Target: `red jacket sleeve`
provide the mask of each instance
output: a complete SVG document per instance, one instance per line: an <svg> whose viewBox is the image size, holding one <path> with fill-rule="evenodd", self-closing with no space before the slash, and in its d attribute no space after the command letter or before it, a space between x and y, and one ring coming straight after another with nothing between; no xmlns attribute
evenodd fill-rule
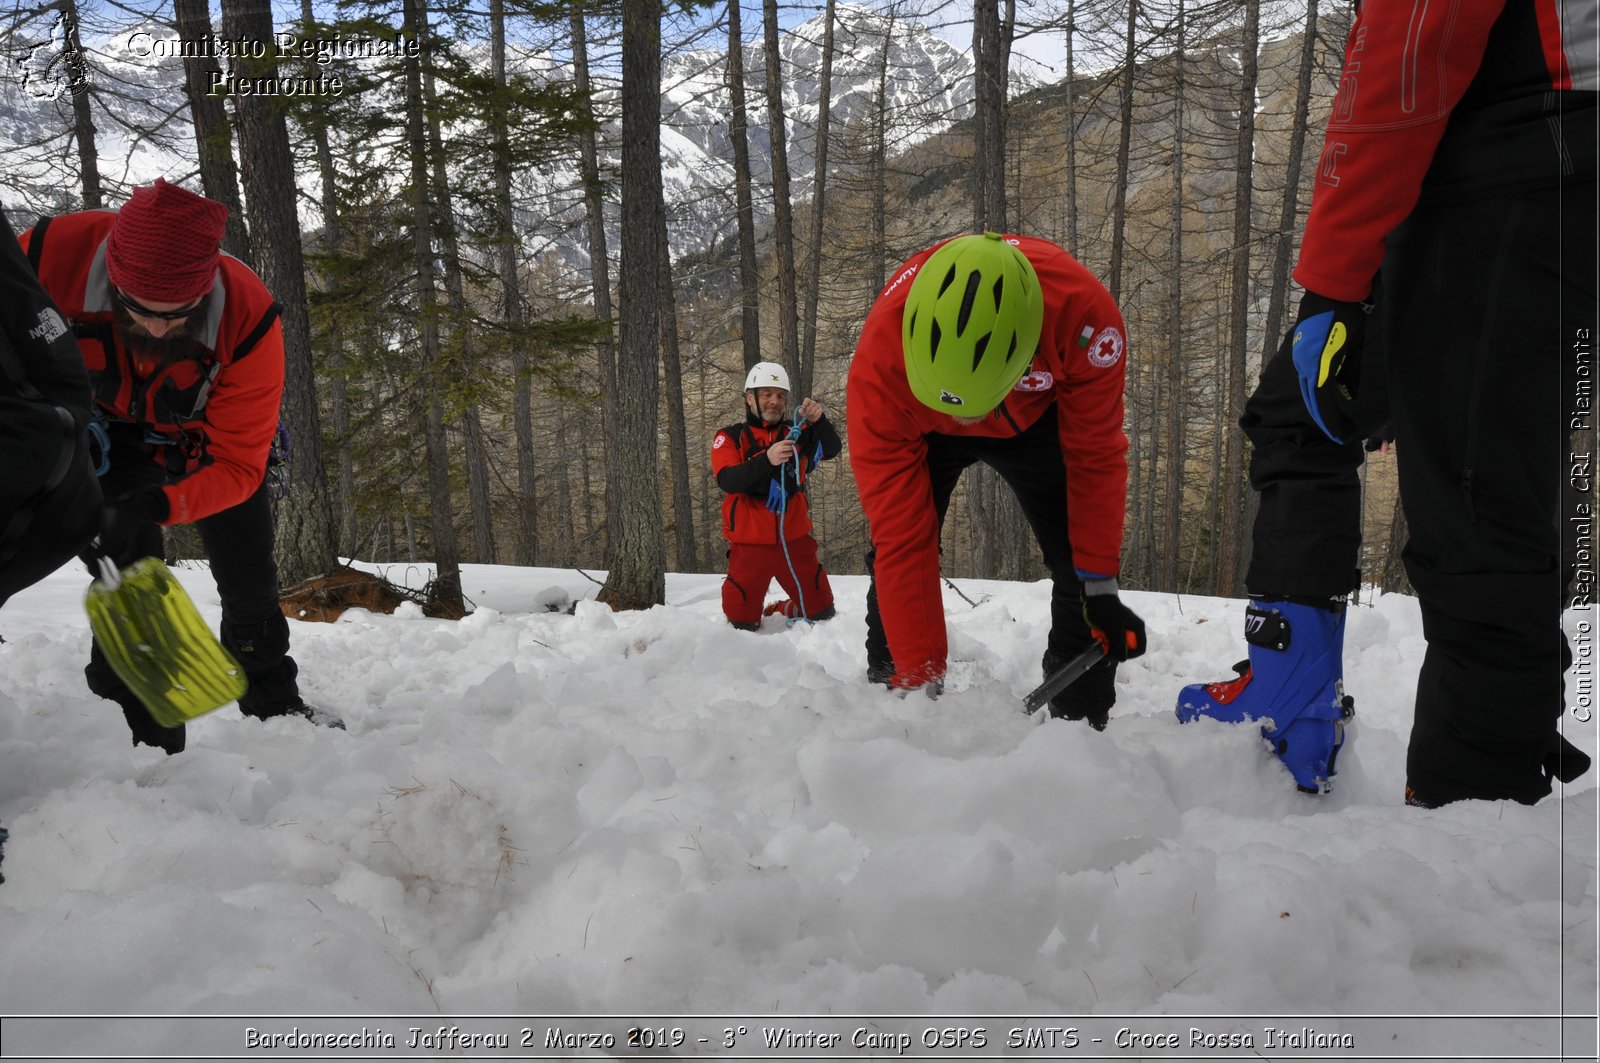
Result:
<svg viewBox="0 0 1600 1063"><path fill-rule="evenodd" d="M1333 299L1355 301L1366 297L1384 255L1388 234L1412 212L1451 113L1481 66L1491 28L1505 6L1504 0L1437 0L1423 5L1404 0L1364 0L1349 33L1343 72L1325 138L1295 280L1308 290Z"/></svg>
<svg viewBox="0 0 1600 1063"><path fill-rule="evenodd" d="M739 452L739 449L731 433L724 429L718 431L713 439L711 447L711 461L714 478L725 469L743 463L744 459Z"/></svg>
<svg viewBox="0 0 1600 1063"><path fill-rule="evenodd" d="M1105 287L1077 262L1062 254L1041 257L1034 263L1046 292L1054 292L1061 307L1042 342L1051 346L1058 379L1055 391L1060 445L1067 474L1068 531L1075 566L1080 572L1112 577L1119 573L1126 503L1128 441L1123 429L1127 333L1121 312Z"/></svg>
<svg viewBox="0 0 1600 1063"><path fill-rule="evenodd" d="M188 523L207 517L248 499L264 480L271 444L277 428L284 381L284 351L281 324L276 321L249 352L223 368L205 406L208 464L164 488L169 502L168 524Z"/></svg>
<svg viewBox="0 0 1600 1063"><path fill-rule="evenodd" d="M743 452L735 435L727 429L721 429L713 439L711 453L713 477L724 492L730 493L764 491L767 483L771 481L774 467L766 460L764 451L759 449L747 456Z"/></svg>
<svg viewBox="0 0 1600 1063"><path fill-rule="evenodd" d="M943 675L947 661L947 639L940 582L938 529L923 435L908 411L907 402L912 400L904 379L900 337L902 298L881 298L870 311L850 367L847 388L847 422L850 462L875 551L874 578L881 621L898 674L891 680L895 686L915 686Z"/></svg>

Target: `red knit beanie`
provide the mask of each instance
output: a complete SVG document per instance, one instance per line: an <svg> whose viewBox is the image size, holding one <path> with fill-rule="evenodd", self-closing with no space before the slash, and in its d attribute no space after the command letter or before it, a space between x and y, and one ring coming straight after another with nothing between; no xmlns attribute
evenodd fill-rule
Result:
<svg viewBox="0 0 1600 1063"><path fill-rule="evenodd" d="M106 265L112 285L138 300L184 304L197 300L211 289L220 258L220 245L229 211L224 205L157 178L152 185L136 187L117 215L107 240Z"/></svg>

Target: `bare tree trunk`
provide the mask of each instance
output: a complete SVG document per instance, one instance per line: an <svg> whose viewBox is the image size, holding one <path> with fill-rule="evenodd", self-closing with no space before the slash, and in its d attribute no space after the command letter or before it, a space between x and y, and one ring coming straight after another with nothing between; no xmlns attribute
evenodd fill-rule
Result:
<svg viewBox="0 0 1600 1063"><path fill-rule="evenodd" d="M512 357L514 380L513 411L517 473L515 564L526 566L538 564L538 520L537 481L532 414L532 387L530 359L521 328L525 320L517 255L516 228L511 186L506 90L507 86L504 0L490 0L491 74L500 92L488 113L494 149L495 212L497 217L496 249L504 318L516 339Z"/></svg>
<svg viewBox="0 0 1600 1063"><path fill-rule="evenodd" d="M705 535L708 551L706 556L708 572L717 566L716 553L720 539L720 521L719 506L715 497L716 493L708 484L701 494L702 504L700 527ZM697 439L704 441L712 434L706 420L707 404L704 398L710 394L707 370L709 359L703 355L698 361L698 392L702 399L697 405Z"/></svg>
<svg viewBox="0 0 1600 1063"><path fill-rule="evenodd" d="M95 128L90 107L90 78L84 51L79 32L78 6L76 0L60 0L65 47L65 57L72 100L74 135L80 168L80 185L85 209L99 209L105 206L99 170Z"/></svg>
<svg viewBox="0 0 1600 1063"><path fill-rule="evenodd" d="M1170 461L1162 453L1164 434L1163 407L1171 405L1166 396L1166 380L1159 363L1151 360L1141 372L1151 379L1151 396L1147 421L1149 456L1144 482L1145 496L1143 504L1144 524L1142 535L1142 547L1144 554L1141 576L1149 586L1154 586L1157 578L1158 553L1157 549L1160 508L1157 491L1163 462Z"/></svg>
<svg viewBox="0 0 1600 1063"><path fill-rule="evenodd" d="M728 0L728 55L727 80L731 103L729 135L733 152L741 303L741 337L744 367L747 371L762 360L760 342L760 302L751 170L748 142L748 122L745 95L744 56L741 22L740 0Z"/></svg>
<svg viewBox="0 0 1600 1063"><path fill-rule="evenodd" d="M472 527L474 557L480 563L495 564L498 559L494 534L487 452L487 442L479 406L473 402L462 410L464 452Z"/></svg>
<svg viewBox="0 0 1600 1063"><path fill-rule="evenodd" d="M356 493L353 450L351 445L352 425L348 380L344 371L345 355L342 325L336 320L331 326L328 339L332 372L331 410L337 442L334 463L337 470L337 523L341 555L357 557L360 539L355 497ZM310 121L307 129L314 143L320 181L320 202L323 218L323 254L336 255L343 249L343 234L338 203L337 175L326 127L319 121ZM237 196L231 151L222 151L218 162L226 164L226 174L219 174L218 181ZM311 0L302 0L301 13L304 33L311 34L317 25ZM198 18L205 19L205 7L197 0L175 0L179 5L198 9ZM194 73L190 71L191 103L194 99ZM221 113L220 99L216 110Z"/></svg>
<svg viewBox="0 0 1600 1063"><path fill-rule="evenodd" d="M973 37L975 96L973 185L972 190L973 226L976 231L1007 231L1004 183L1004 110L1006 79L1005 58L1007 51L1001 38L1000 18L995 0L974 0Z"/></svg>
<svg viewBox="0 0 1600 1063"><path fill-rule="evenodd" d="M566 403L556 403L555 407L556 425L555 452L559 457L556 479L557 545L557 561L562 565L572 565L575 561L573 535L574 527L577 516L573 509L570 472L572 464L569 448L568 423L570 415ZM585 517L590 507L587 502L587 466L584 462Z"/></svg>
<svg viewBox="0 0 1600 1063"><path fill-rule="evenodd" d="M474 353L474 326L467 302L453 196L448 175L433 65L431 54L422 55L423 93L434 202L437 213L441 261L450 308L456 358L449 359L454 371L466 380L475 379L479 370ZM480 563L496 564L497 553L495 545L486 442L478 403L474 400L463 404L461 412L474 559ZM425 24L429 17L427 0L416 0Z"/></svg>
<svg viewBox="0 0 1600 1063"><path fill-rule="evenodd" d="M211 73L221 69L204 42L214 40L209 6L206 0L174 0L174 13L180 39L185 45L185 88L195 132L202 189L206 196L227 206L229 213L222 246L227 253L253 266L241 203L232 146L231 130L222 97L210 95L207 88ZM302 5L303 16L310 26L309 3ZM327 142L324 132L319 147Z"/></svg>
<svg viewBox="0 0 1600 1063"><path fill-rule="evenodd" d="M280 320L286 357L282 419L294 441L295 465L290 471L289 490L277 507L276 553L282 579L288 585L332 571L339 566L337 537L322 458L320 417L317 405L299 221L296 208L294 170L286 122L269 97L243 96L238 99L239 128L254 251L260 275L282 309ZM268 53L272 53L273 30L270 9L241 0L228 0L221 6L227 35L232 39L265 42ZM267 73L258 67L255 77Z"/></svg>
<svg viewBox="0 0 1600 1063"><path fill-rule="evenodd" d="M783 99L783 79L779 49L777 0L763 0L763 12L769 140L773 195L773 239L777 269L778 294L779 358L795 378L799 376L798 308L790 179L787 157L787 132Z"/></svg>
<svg viewBox="0 0 1600 1063"><path fill-rule="evenodd" d="M1076 147L1078 135L1077 127L1074 52L1075 23L1078 0L1068 0L1067 23L1065 38L1066 133L1066 195L1065 199L1067 248L1073 255L1082 257L1082 250L1079 245L1078 222Z"/></svg>
<svg viewBox="0 0 1600 1063"><path fill-rule="evenodd" d="M889 52L895 25L892 8L884 28L884 37L879 59L878 76L873 113L873 143L870 154L871 192L871 270L868 301L874 299L886 284L888 264L886 224L887 204L887 140L889 121L888 80Z"/></svg>
<svg viewBox="0 0 1600 1063"><path fill-rule="evenodd" d="M1114 301L1120 302L1123 267L1123 248L1126 225L1127 192L1130 158L1136 50L1137 17L1139 6L1138 0L1129 0L1127 16L1124 57L1121 86L1119 139L1116 162L1116 176L1112 218L1111 255L1107 288Z"/></svg>
<svg viewBox="0 0 1600 1063"><path fill-rule="evenodd" d="M608 534L608 577L596 598L616 609L636 609L664 603L664 554L657 458L657 436L660 317L656 300L660 273L659 254L664 211L660 157L659 109L661 73L660 30L661 9L658 0L622 0L622 125L621 262L619 274L620 336L616 391L610 395L617 458L608 469L608 484L619 496L618 524Z"/></svg>
<svg viewBox="0 0 1600 1063"><path fill-rule="evenodd" d="M1129 477L1125 493L1125 540L1123 550L1127 565L1121 572L1131 580L1139 578L1144 549L1143 534L1147 514L1144 504L1147 479L1144 426L1148 420L1149 395L1144 386L1145 367L1142 362L1129 368L1124 388L1129 398L1125 405L1126 433L1129 440L1127 459Z"/></svg>
<svg viewBox="0 0 1600 1063"><path fill-rule="evenodd" d="M591 292L596 319L607 327L596 345L602 398L615 395L617 387L617 359L614 335L610 325L613 319L604 215L603 188L599 172L597 139L590 96L592 91L590 79L583 4L573 4L570 15L575 89L584 129L579 138L580 175L584 190L587 244L590 260ZM618 429L610 403L602 401L602 433L604 445L606 537L608 541L620 524L620 497L617 493ZM587 470L585 504L588 509ZM659 171L659 159L653 164Z"/></svg>
<svg viewBox="0 0 1600 1063"><path fill-rule="evenodd" d="M584 543L592 546L596 540L596 532L594 521L593 493L589 435L586 422L589 418L585 417L580 420L580 436L579 451L580 455L584 529Z"/></svg>
<svg viewBox="0 0 1600 1063"><path fill-rule="evenodd" d="M426 385L425 446L427 457L431 531L437 574L434 592L440 601L463 607L459 554L453 522L449 455L444 426L442 358L436 311L437 299L433 242L432 201L429 184L428 161L429 152L424 112L422 63L417 57L405 60L405 102L407 110L407 146L409 150L416 284ZM427 28L420 0L403 0L405 33L427 53Z"/></svg>
<svg viewBox="0 0 1600 1063"><path fill-rule="evenodd" d="M1306 22L1298 70L1295 110L1292 124L1283 198L1277 231L1274 242L1274 258L1271 276L1272 285L1265 334L1268 344L1275 344L1283 333L1290 269L1290 255L1296 223L1303 156L1308 130L1309 108L1314 66L1318 0L1307 0Z"/></svg>
<svg viewBox="0 0 1600 1063"><path fill-rule="evenodd" d="M660 215L659 238L659 269L658 296L661 315L660 347L667 390L662 410L666 414L668 433L668 460L672 482L674 531L678 572L698 572L698 562L694 530L694 516L689 479L677 307L665 211Z"/></svg>
<svg viewBox="0 0 1600 1063"><path fill-rule="evenodd" d="M814 145L814 169L810 224L808 269L804 289L803 333L800 357L800 374L795 383L795 394L801 397L811 395L814 376L824 230L828 157L828 144L831 108L835 0L826 0L818 99L818 114Z"/></svg>
<svg viewBox="0 0 1600 1063"><path fill-rule="evenodd" d="M1227 384L1227 421L1222 475L1219 562L1214 593L1220 596L1234 596L1242 592L1243 557L1242 488L1244 477L1244 438L1233 422L1241 415L1246 396L1246 370L1248 353L1251 258L1252 172L1258 60L1259 0L1246 0L1240 59L1241 82L1238 100L1238 135L1236 148L1235 191L1229 357Z"/></svg>
<svg viewBox="0 0 1600 1063"><path fill-rule="evenodd" d="M357 505L354 458L351 442L353 431L348 383L343 371L345 360L342 348L336 348L339 352L335 357L332 405L333 426L337 444L334 460L337 473L338 524L342 556L357 557L360 540L360 525ZM342 342L336 333L330 340L334 345Z"/></svg>
<svg viewBox="0 0 1600 1063"><path fill-rule="evenodd" d="M1184 314L1183 305L1185 191L1184 186L1186 138L1185 111L1186 16L1184 0L1179 0L1177 14L1177 39L1175 67L1172 210L1170 228L1168 326L1166 395L1165 542L1156 589L1168 592L1179 592L1178 557L1182 542L1182 524L1186 426Z"/></svg>
<svg viewBox="0 0 1600 1063"><path fill-rule="evenodd" d="M1208 560L1209 574L1214 588L1221 561L1221 539L1219 533L1222 521L1221 511L1225 495L1223 490L1224 442L1237 431L1237 426L1228 421L1228 391L1225 385L1225 353L1219 344L1213 348L1213 380L1220 382L1213 390L1214 400L1212 412L1211 494L1209 500L1210 518L1208 526L1211 533L1209 537L1210 555ZM1215 298L1215 320L1221 321L1222 293L1219 286Z"/></svg>
<svg viewBox="0 0 1600 1063"><path fill-rule="evenodd" d="M1397 493L1394 504L1379 585L1384 593L1415 594L1404 567L1402 554L1409 537L1407 520L1403 506Z"/></svg>

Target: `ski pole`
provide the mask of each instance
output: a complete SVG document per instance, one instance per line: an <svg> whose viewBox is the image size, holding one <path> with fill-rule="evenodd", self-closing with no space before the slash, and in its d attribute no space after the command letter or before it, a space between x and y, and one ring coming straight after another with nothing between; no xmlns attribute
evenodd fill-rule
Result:
<svg viewBox="0 0 1600 1063"><path fill-rule="evenodd" d="M1068 687L1101 660L1106 651L1100 642L1095 641L1051 675L1039 686L1025 697L1022 710L1030 716L1057 694Z"/></svg>

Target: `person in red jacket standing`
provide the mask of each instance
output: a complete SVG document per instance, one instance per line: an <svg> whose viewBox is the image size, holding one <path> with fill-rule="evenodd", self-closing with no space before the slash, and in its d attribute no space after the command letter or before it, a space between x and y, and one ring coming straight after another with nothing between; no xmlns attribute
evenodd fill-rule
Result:
<svg viewBox="0 0 1600 1063"><path fill-rule="evenodd" d="M789 378L783 366L763 361L748 371L744 389L745 421L717 431L711 449L713 471L719 486L727 493L722 509L722 532L729 545L729 569L722 588L723 610L732 626L755 631L764 613L817 621L832 618L836 611L827 575L818 558L805 489L809 475L821 461L835 457L842 443L819 403L808 396L789 419ZM773 578L789 597L763 611L763 599ZM793 425L801 425L797 438L791 438Z"/></svg>
<svg viewBox="0 0 1600 1063"><path fill-rule="evenodd" d="M246 265L219 251L228 210L222 205L158 178L152 185L137 187L119 211L88 211L41 220L19 240L46 291L52 296L76 337L109 441L109 465L100 482L106 499L97 544L84 558L94 573L101 554L121 566L162 553L161 525L196 523L222 600L222 643L238 658L250 682L239 708L247 715L262 718L291 715L342 726L308 707L300 697L286 620L279 607L271 506L264 475L277 426L284 379L284 353L278 306L259 278ZM162 728L109 666L96 644L85 672L91 691L120 704L134 741L175 753L185 748L185 728Z"/></svg>
<svg viewBox="0 0 1600 1063"><path fill-rule="evenodd" d="M1121 313L1104 286L1065 250L1043 239L990 233L956 238L916 254L898 270L869 312L849 370L847 401L852 466L870 531L867 657L869 679L897 688L940 687L947 663L947 639L940 585L939 540L945 512L962 470L980 460L996 470L1016 495L1052 574L1051 627L1042 663L1047 676L1097 638L1107 647L1107 658L1052 701L1051 714L1104 728L1115 699L1115 666L1146 651L1145 624L1119 599L1118 584L1127 474L1123 397L1126 333Z"/></svg>
<svg viewBox="0 0 1600 1063"><path fill-rule="evenodd" d="M1430 807L1471 798L1532 803L1586 771L1589 758L1562 737L1563 671L1572 659L1560 625L1577 544L1564 540L1560 496L1568 471L1576 409L1587 410L1596 321L1596 0L1504 0L1427 4L1364 0L1352 25L1294 278L1305 289L1295 326L1266 367L1240 421L1254 445L1250 478L1261 499L1247 584L1247 653L1236 679L1185 687L1177 700L1179 720L1268 721L1262 730L1302 791L1327 791L1345 738L1342 660L1346 595L1359 584L1361 440L1387 420L1392 426L1409 537L1403 556L1427 636L1406 763L1406 802Z"/></svg>

